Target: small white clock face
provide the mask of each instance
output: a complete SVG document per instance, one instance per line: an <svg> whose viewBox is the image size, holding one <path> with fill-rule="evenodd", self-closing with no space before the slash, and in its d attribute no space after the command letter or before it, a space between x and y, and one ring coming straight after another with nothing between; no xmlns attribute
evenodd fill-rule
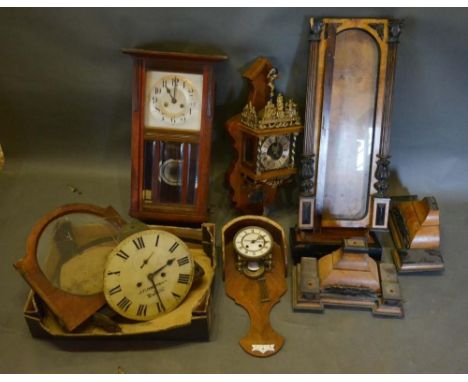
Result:
<svg viewBox="0 0 468 382"><path fill-rule="evenodd" d="M290 143L289 136L272 136L265 139L262 144L260 150L260 162L264 170L270 170L279 169L287 166L289 162L290 154Z"/></svg>
<svg viewBox="0 0 468 382"><path fill-rule="evenodd" d="M189 292L194 277L194 261L185 243L175 235L161 230L147 230L129 236L123 241L110 253L105 267L104 280L104 293L107 301L111 308L124 317L135 320L146 321L175 309L183 300Z"/></svg>
<svg viewBox="0 0 468 382"><path fill-rule="evenodd" d="M178 73L154 71L148 71L146 83L146 101L145 122L146 128L165 128L191 130L199 130L201 121L201 110L203 83L203 76L199 74Z"/></svg>
<svg viewBox="0 0 468 382"><path fill-rule="evenodd" d="M248 226L238 231L234 238L234 248L239 255L248 259L254 260L259 259L270 253L272 249L272 238L270 233L261 227L255 226Z"/></svg>

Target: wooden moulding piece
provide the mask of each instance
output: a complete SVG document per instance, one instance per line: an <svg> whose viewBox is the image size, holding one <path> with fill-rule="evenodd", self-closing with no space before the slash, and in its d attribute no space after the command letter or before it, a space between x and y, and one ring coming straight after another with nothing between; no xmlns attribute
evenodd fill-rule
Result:
<svg viewBox="0 0 468 382"><path fill-rule="evenodd" d="M389 224L391 234L396 248L391 253L398 271L402 273L409 272L416 272L439 271L444 270L444 262L440 250L440 236L439 211L435 197L426 197L420 200L414 199L401 201L396 200L392 202Z"/></svg>
<svg viewBox="0 0 468 382"><path fill-rule="evenodd" d="M70 204L58 208L50 212L37 221L30 234L27 240L26 247L26 255L14 264L14 266L31 287L40 297L49 308L58 318L63 326L69 331L73 331L81 324L90 317L105 304L106 302L103 292L87 296L82 296L68 293L54 286L45 275L40 266L36 255L39 242L42 234L49 223L65 215L75 213L84 213L98 216L104 218L118 228L123 226L125 222L120 216L112 207L102 208L93 205L83 204Z"/></svg>
<svg viewBox="0 0 468 382"><path fill-rule="evenodd" d="M257 216L247 215L233 219L222 228L223 272L226 294L246 310L250 318L250 327L248 333L238 342L245 352L257 357L268 357L277 353L282 347L284 343L284 337L279 334L272 328L269 318L270 312L287 290L285 278L287 273L287 267L286 244L283 230L281 226L268 218ZM254 225L261 227L269 231L273 238L272 270L265 273L259 280L248 277L236 269L236 261L237 257L232 243L235 233L241 228ZM265 287L267 298L261 288Z"/></svg>

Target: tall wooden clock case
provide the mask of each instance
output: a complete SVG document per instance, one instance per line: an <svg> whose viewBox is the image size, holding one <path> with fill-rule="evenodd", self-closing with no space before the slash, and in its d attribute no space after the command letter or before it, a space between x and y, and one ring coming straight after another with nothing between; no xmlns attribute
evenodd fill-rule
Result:
<svg viewBox="0 0 468 382"><path fill-rule="evenodd" d="M122 52L130 55L133 59L132 124L132 139L131 158L132 162L130 215L138 219L163 222L197 224L207 220L207 202L211 145L211 135L214 107L214 77L213 64L227 58L221 55L208 55L153 51L137 49L127 49Z"/></svg>

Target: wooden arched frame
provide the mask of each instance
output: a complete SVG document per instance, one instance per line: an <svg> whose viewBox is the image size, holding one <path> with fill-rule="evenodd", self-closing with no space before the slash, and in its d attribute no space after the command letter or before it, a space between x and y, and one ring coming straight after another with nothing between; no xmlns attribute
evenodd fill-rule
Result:
<svg viewBox="0 0 468 382"><path fill-rule="evenodd" d="M58 208L48 213L36 222L27 240L26 249L26 255L14 264L15 267L31 287L41 298L45 303L58 318L67 330L72 331L75 329L104 305L106 301L103 293L99 293L87 296L82 296L68 293L53 285L43 272L39 264L37 257L37 249L42 234L48 225L55 220L66 215L80 213L85 213L101 217L105 219L117 228L121 227L126 223L112 207L102 208L97 206L86 204L69 204Z"/></svg>
<svg viewBox="0 0 468 382"><path fill-rule="evenodd" d="M309 51L308 77L304 141L301 174L301 188L299 229L312 230L321 227L346 227L350 228L367 227L371 226L372 198L369 198L367 212L363 218L355 220L322 217L323 186L321 176L323 172L323 157L326 150L326 141L322 143L323 128L329 113L329 95L333 80L331 75L334 57L334 45L337 35L344 31L359 30L367 33L375 43L378 49L378 64L373 126L374 132L369 184L369 196L376 198L384 198L388 182L390 120L397 46L402 24L402 20L380 19L368 19L312 18ZM317 209L313 208L317 202ZM308 217L304 221L303 216Z"/></svg>

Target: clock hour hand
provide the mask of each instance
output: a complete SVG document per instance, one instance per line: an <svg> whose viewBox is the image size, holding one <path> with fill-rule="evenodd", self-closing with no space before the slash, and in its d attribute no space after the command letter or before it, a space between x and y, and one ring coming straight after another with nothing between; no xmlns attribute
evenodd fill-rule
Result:
<svg viewBox="0 0 468 382"><path fill-rule="evenodd" d="M155 271L147 275L149 276L146 276L152 280L158 273L159 273L165 268L168 266L172 265L172 264L175 260L175 258L170 258L172 259L167 260L166 264L165 264L159 268Z"/></svg>

